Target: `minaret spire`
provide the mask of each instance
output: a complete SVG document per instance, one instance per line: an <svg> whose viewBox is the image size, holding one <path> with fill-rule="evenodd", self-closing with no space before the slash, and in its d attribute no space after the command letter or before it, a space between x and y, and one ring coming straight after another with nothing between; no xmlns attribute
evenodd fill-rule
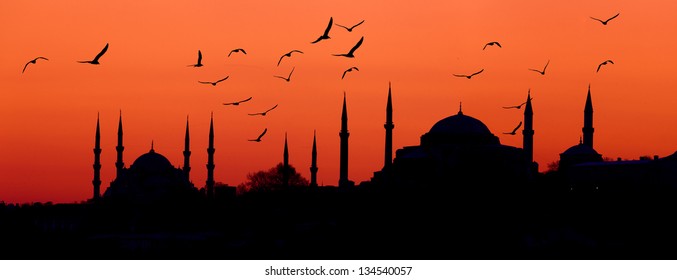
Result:
<svg viewBox="0 0 677 280"><path fill-rule="evenodd" d="M214 140L213 117L213 111L210 120L209 141L209 145L207 150L208 154L208 162L206 166L208 171L206 184L206 188L207 198L212 199L214 196L214 183L215 185L214 176L214 151L215 153L214 144Z"/></svg>
<svg viewBox="0 0 677 280"><path fill-rule="evenodd" d="M524 125L522 133L523 135L523 149L525 153L527 162L532 164L533 160L533 137L534 133L533 126L533 112L530 94L530 89L529 89L527 98L526 105L524 112Z"/></svg>
<svg viewBox="0 0 677 280"><path fill-rule="evenodd" d="M100 197L100 187L101 183L100 176L100 171L101 167L100 160L101 149L100 144L100 133L99 116L97 112L97 120L95 136L95 146L93 150L94 152L94 162L93 166L94 172L94 177L92 182L93 184L93 200L97 201Z"/></svg>
<svg viewBox="0 0 677 280"><path fill-rule="evenodd" d="M189 122L188 117L187 115L186 123L185 142L184 149L183 153L184 157L183 171L185 175L186 179L190 181L189 177L190 169L191 171L190 162L190 154L191 156L190 148L189 127Z"/></svg>
<svg viewBox="0 0 677 280"><path fill-rule="evenodd" d="M593 148L593 135L594 131L593 124L593 109L590 90L590 86L589 84L588 91L585 105L584 114L584 125L582 130L583 134L583 144Z"/></svg>
<svg viewBox="0 0 677 280"><path fill-rule="evenodd" d="M124 168L123 155L124 148L123 143L123 137L122 120L121 111L120 111L118 128L117 137L117 144L116 148L117 154L117 160L115 164L116 168L116 177L120 177L123 169Z"/></svg>
<svg viewBox="0 0 677 280"><path fill-rule="evenodd" d="M289 162L289 156L287 138L287 133L285 133L285 138L283 156L283 183L284 187L289 186L290 169Z"/></svg>
<svg viewBox="0 0 677 280"><path fill-rule="evenodd" d="M341 126L341 130L339 134L340 138L340 168L339 187L350 187L350 182L348 179L348 136L349 138L348 125L347 111L346 100L346 95L344 91L343 107L342 110Z"/></svg>
<svg viewBox="0 0 677 280"><path fill-rule="evenodd" d="M310 169L311 175L310 186L313 187L317 187L317 173L318 169L317 164L317 157L316 136L316 132L314 131L313 141L312 152L311 157L312 155L311 165Z"/></svg>
<svg viewBox="0 0 677 280"><path fill-rule="evenodd" d="M393 113L391 93L391 84L389 83L386 111L386 121L384 126L385 130L385 154L384 167L383 169L387 171L391 169L392 163L392 134L394 126L393 119Z"/></svg>

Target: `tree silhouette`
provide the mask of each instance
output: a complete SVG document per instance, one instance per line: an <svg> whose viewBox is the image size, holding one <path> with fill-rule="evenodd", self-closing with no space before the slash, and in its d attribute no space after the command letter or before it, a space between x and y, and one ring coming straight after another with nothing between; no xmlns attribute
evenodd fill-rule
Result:
<svg viewBox="0 0 677 280"><path fill-rule="evenodd" d="M285 186L284 179L285 169L284 164L280 163L276 166L266 171L263 170L248 174L246 182L238 187L238 193L249 192L261 192L282 190L286 188L304 186L308 186L309 184L308 180L299 174L291 164L287 171L289 175L289 181L288 186Z"/></svg>

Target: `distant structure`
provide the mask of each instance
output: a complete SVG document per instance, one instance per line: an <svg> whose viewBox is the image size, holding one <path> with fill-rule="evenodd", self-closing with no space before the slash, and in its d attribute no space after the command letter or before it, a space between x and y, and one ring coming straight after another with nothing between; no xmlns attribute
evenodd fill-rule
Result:
<svg viewBox="0 0 677 280"><path fill-rule="evenodd" d="M208 154L208 162L206 166L208 171L206 183L206 194L208 199L214 199L214 187L215 183L214 178L214 167L215 169L214 160L214 151L215 153L214 144L214 139L213 116L213 112L210 118L209 141L209 145L207 150Z"/></svg>
<svg viewBox="0 0 677 280"><path fill-rule="evenodd" d="M317 181L317 173L318 169L317 164L317 156L316 137L316 133L314 130L313 141L312 149L311 158L312 156L311 162L310 173L311 171L310 186L312 187L316 187L318 186Z"/></svg>
<svg viewBox="0 0 677 280"><path fill-rule="evenodd" d="M354 186L354 183L348 179L348 139L349 135L348 128L348 122L346 100L346 96L344 92L343 106L342 110L341 125L341 130L339 134L340 138L340 158L339 187L349 187Z"/></svg>
<svg viewBox="0 0 677 280"><path fill-rule="evenodd" d="M93 166L94 172L94 177L92 182L93 184L93 199L96 201L100 199L100 184L101 186L100 173L101 166L100 159L101 150L100 143L100 132L99 117L97 113L97 120L95 137L94 158L94 162Z"/></svg>
<svg viewBox="0 0 677 280"><path fill-rule="evenodd" d="M124 168L123 155L124 148L123 143L123 136L122 123L121 110L120 112L118 128L118 131L117 135L118 139L116 148L117 154L117 160L115 164L116 168L116 176L120 176Z"/></svg>
<svg viewBox="0 0 677 280"><path fill-rule="evenodd" d="M190 147L189 126L188 117L186 120L186 125L185 140L184 149L183 153L184 157L183 171L185 175L185 176L190 182L190 178L189 176L191 168L190 165L190 156L191 154Z"/></svg>
<svg viewBox="0 0 677 280"><path fill-rule="evenodd" d="M523 135L523 149L525 154L526 160L532 167L531 174L536 174L538 171L538 164L534 162L533 157L533 150L534 146L533 137L534 133L533 126L533 110L531 101L530 92L527 97L526 106L524 112L524 125L522 133Z"/></svg>
<svg viewBox="0 0 677 280"><path fill-rule="evenodd" d="M290 171L289 160L289 156L287 138L287 134L285 133L284 151L283 154L283 186L288 187L289 185Z"/></svg>
<svg viewBox="0 0 677 280"><path fill-rule="evenodd" d="M392 165L392 160L393 138L392 140L394 127L393 120L393 113L391 91L391 86L389 82L387 102L386 109L386 121L384 125L385 131L385 154L384 152L385 157L383 170L387 172L391 171Z"/></svg>
<svg viewBox="0 0 677 280"><path fill-rule="evenodd" d="M590 86L589 84L588 91L585 105L584 114L584 125L582 130L583 134L583 144L593 149L593 135L594 131L593 124L593 110L590 90Z"/></svg>

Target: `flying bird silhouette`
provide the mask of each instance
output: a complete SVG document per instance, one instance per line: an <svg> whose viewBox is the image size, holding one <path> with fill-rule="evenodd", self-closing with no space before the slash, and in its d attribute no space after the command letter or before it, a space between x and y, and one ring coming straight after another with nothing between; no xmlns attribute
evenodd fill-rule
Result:
<svg viewBox="0 0 677 280"><path fill-rule="evenodd" d="M103 49L97 54L93 60L89 61L76 61L79 63L87 63L96 65L100 64L98 60L105 54L108 48L109 44L107 43Z"/></svg>
<svg viewBox="0 0 677 280"><path fill-rule="evenodd" d="M292 53L297 52L303 54L303 52L299 50L293 50L281 56L277 64L277 66L279 66L281 62L284 57L291 57Z"/></svg>
<svg viewBox="0 0 677 280"><path fill-rule="evenodd" d="M521 127L522 123L522 121L520 121L518 125L510 132L504 132L503 134L515 135L517 130Z"/></svg>
<svg viewBox="0 0 677 280"><path fill-rule="evenodd" d="M22 74L23 74L29 64L36 64L37 60L40 59L48 60L47 58L43 57L36 57L36 58L26 63L24 67L23 66Z"/></svg>
<svg viewBox="0 0 677 280"><path fill-rule="evenodd" d="M353 29L358 26L362 24L363 22L364 24L364 20L362 20L362 21L356 24L351 27L347 27L342 25L336 24L334 24L340 27L345 28L348 32L352 32Z"/></svg>
<svg viewBox="0 0 677 280"><path fill-rule="evenodd" d="M354 53L361 45L363 41L364 37L361 37L361 38L356 44L353 48L351 48L349 52L346 54L332 54L335 56L343 56L351 58L354 58Z"/></svg>
<svg viewBox="0 0 677 280"><path fill-rule="evenodd" d="M602 66L607 64L608 63L614 64L615 63L611 60L607 60L599 64L596 72L600 72L599 71Z"/></svg>
<svg viewBox="0 0 677 280"><path fill-rule="evenodd" d="M545 75L545 72L549 64L549 59L541 72L541 70L533 69L529 68L528 70L534 71L540 73L541 75Z"/></svg>
<svg viewBox="0 0 677 280"><path fill-rule="evenodd" d="M241 103L242 103L246 102L252 99L252 97L249 97L249 98L239 101L227 103L223 103L223 105L232 105L237 106Z"/></svg>
<svg viewBox="0 0 677 280"><path fill-rule="evenodd" d="M202 84L210 84L214 86L215 86L219 83L223 81L228 79L229 77L230 76L226 76L226 77L219 80L213 82L209 82L199 81L198 82Z"/></svg>
<svg viewBox="0 0 677 280"><path fill-rule="evenodd" d="M310 43L314 44L322 40L326 39L330 39L329 34L331 28L333 24L333 19L331 16L330 19L329 23L324 32L319 38L312 42Z"/></svg>
<svg viewBox="0 0 677 280"><path fill-rule="evenodd" d="M352 70L360 71L359 70L357 67L352 67L348 69L343 72L341 80L342 79L345 77L346 73L351 72L352 72Z"/></svg>
<svg viewBox="0 0 677 280"><path fill-rule="evenodd" d="M592 19L598 21L604 25L607 25L608 22L613 19L619 16L620 14L621 13L617 13L617 14L608 19L604 20L601 20L593 17L589 17Z"/></svg>
<svg viewBox="0 0 677 280"><path fill-rule="evenodd" d="M260 142L262 137L266 134L267 130L267 128L265 128L263 132L255 139L250 139L247 141Z"/></svg>
<svg viewBox="0 0 677 280"><path fill-rule="evenodd" d="M513 108L518 109L522 109L520 108L528 102L524 102L520 104L515 106L505 106L502 108L507 109L511 109ZM533 100L533 98L528 99L531 100Z"/></svg>
<svg viewBox="0 0 677 280"><path fill-rule="evenodd" d="M482 73L485 70L483 69L480 70L470 75L457 74L453 74L454 76L459 77L464 77L468 79L470 79L475 75Z"/></svg>
<svg viewBox="0 0 677 280"><path fill-rule="evenodd" d="M288 76L289 77L275 76L274 77L280 78L287 81L287 82L291 82L290 81L291 76L294 71L295 67L293 67L293 68Z"/></svg>
<svg viewBox="0 0 677 280"><path fill-rule="evenodd" d="M246 55L247 54L244 49L240 48L236 48L238 49L234 49L229 52L228 57L230 57L232 53L237 52L235 53L240 52L241 52Z"/></svg>
<svg viewBox="0 0 677 280"><path fill-rule="evenodd" d="M279 105L277 103L275 106L265 111L260 113L257 113L247 114L251 116L259 115L264 116L269 112L274 109Z"/></svg>
<svg viewBox="0 0 677 280"><path fill-rule="evenodd" d="M483 48L483 50L485 50L487 46L491 46L495 45L499 47L499 48L503 48L502 47L499 42L493 41L494 42L490 42L486 44L485 45Z"/></svg>
<svg viewBox="0 0 677 280"><path fill-rule="evenodd" d="M201 67L204 65L201 63L202 59L202 55L200 50L198 50L198 56L197 63L192 65L188 65L188 67Z"/></svg>

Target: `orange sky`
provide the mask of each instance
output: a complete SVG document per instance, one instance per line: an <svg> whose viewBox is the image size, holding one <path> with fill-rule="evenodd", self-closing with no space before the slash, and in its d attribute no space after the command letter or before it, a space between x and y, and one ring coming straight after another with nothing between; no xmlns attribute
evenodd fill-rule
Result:
<svg viewBox="0 0 677 280"><path fill-rule="evenodd" d="M190 116L192 180L198 188L204 186L209 114L214 111L216 142L216 180L235 186L244 181L246 173L269 168L281 161L284 133L288 132L291 163L308 178L313 129L317 130L319 157L318 183L337 185L341 98L347 92L350 136L350 179L360 183L382 167L386 93L389 80L393 87L395 149L419 143L419 138L437 121L457 111L461 100L465 114L481 119L504 144L521 147L521 135L503 135L523 119L521 111L500 108L521 103L531 87L535 114L535 158L543 169L580 138L587 85L592 85L596 150L606 157L638 158L643 155L667 156L677 150L676 109L677 38L676 1L584 1L562 2L527 0L507 1L322 1L124 1L4 1L0 6L0 132L0 200L7 202L47 201L62 202L81 201L91 197L94 134L97 111L101 117L103 190L113 180L118 112L123 112L126 167L149 149L151 143L176 166L181 165L186 115ZM330 33L331 39L310 45L325 29L330 15L337 24L348 25L367 20L351 33L334 25ZM92 59L108 42L111 46L98 65L79 64L74 61ZM353 59L329 55L347 52L363 35L365 40ZM50 59L31 66L21 75L24 63L40 55ZM455 73L471 73L483 68L485 72L470 80L451 76ZM197 80L215 80L226 76L231 78L215 87L199 84ZM295 48L306 52L285 59L276 67L279 56ZM247 115L276 105L280 106L264 118ZM604 26L588 17L609 18L620 11L620 16ZM252 101L235 108L220 104L251 97ZM198 49L202 50L204 68L192 68ZM547 60L551 61L544 77L526 68L542 68ZM260 143L247 142L266 128L269 132ZM290 84L271 76L285 76L296 66ZM499 41L504 47L481 49L488 41ZM615 61L595 74L597 64L607 59ZM340 79L342 72L353 65L361 69ZM233 48L244 48L248 54L226 55Z"/></svg>

